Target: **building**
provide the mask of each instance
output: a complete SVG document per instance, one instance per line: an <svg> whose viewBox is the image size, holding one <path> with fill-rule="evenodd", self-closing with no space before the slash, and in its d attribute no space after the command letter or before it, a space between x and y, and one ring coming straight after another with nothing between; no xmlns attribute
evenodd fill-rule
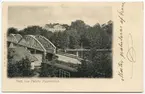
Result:
<svg viewBox="0 0 145 94"><path fill-rule="evenodd" d="M49 31L54 32L65 31L67 29L65 27L59 24L55 24L51 25L53 24L47 24L49 25L45 25L44 29L48 30Z"/></svg>

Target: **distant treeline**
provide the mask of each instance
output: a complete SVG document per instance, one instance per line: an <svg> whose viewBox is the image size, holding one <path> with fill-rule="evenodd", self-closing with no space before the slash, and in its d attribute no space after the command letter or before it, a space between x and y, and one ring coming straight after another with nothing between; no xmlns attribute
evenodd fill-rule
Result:
<svg viewBox="0 0 145 94"><path fill-rule="evenodd" d="M29 35L27 34L34 35L40 35L44 36L50 40L57 48L61 49L70 48L75 49L73 48L78 48L82 47L84 48L88 48L88 49L93 47L102 49L105 48L111 48L112 42L112 21L108 21L107 23L101 25L98 23L93 26L90 26L84 23L85 22L81 20L77 20L73 22L72 22L70 26L66 24L59 24L62 26L66 28L66 30L64 31L53 32L49 31L46 29L39 26L29 26L23 29L24 30L19 30L16 28L12 27L8 29L8 34L12 33L17 34L17 33L22 35ZM52 25L60 25L57 23L53 24L45 24L47 25L51 25L48 27L52 27Z"/></svg>

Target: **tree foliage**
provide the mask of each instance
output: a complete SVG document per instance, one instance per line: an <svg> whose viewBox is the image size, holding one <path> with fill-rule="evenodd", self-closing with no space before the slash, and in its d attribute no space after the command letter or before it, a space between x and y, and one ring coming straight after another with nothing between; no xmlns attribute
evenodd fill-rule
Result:
<svg viewBox="0 0 145 94"><path fill-rule="evenodd" d="M22 60L18 61L11 61L9 58L8 67L8 77L30 77L34 74L33 73L31 69L31 63L28 58L24 59L24 57Z"/></svg>
<svg viewBox="0 0 145 94"><path fill-rule="evenodd" d="M102 24L97 23L93 26L88 26L90 25L85 24L85 22L81 20L75 20L77 21L73 21L70 26L66 24L61 25L63 26L67 29L65 31L53 32L46 30L46 29L39 26L30 26L18 32L18 30L14 28L9 28L8 30L8 34L13 33L18 33L22 35L29 35L27 34L34 35L41 35L47 38L59 49L64 49L69 48L74 49L81 48L90 49L90 52L88 53L84 53L84 55L86 59L91 61L93 63L89 63L85 61L82 62L81 69L79 69L81 73L79 73L84 75L82 76L93 77L112 77L112 57L111 53L99 53L95 50L98 49L111 49L112 47L112 33L113 23L112 21L108 21L108 22L101 25ZM50 27L56 24L46 24ZM59 24L58 22L57 25Z"/></svg>
<svg viewBox="0 0 145 94"><path fill-rule="evenodd" d="M18 32L17 28L11 27L9 29L8 27L7 34L7 35L12 34L17 34Z"/></svg>

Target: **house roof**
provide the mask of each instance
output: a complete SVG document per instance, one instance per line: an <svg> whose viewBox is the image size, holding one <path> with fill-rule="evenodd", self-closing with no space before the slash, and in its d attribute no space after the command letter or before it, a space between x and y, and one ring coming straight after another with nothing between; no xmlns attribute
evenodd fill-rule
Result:
<svg viewBox="0 0 145 94"><path fill-rule="evenodd" d="M9 54L12 58L13 56L14 61L19 61L23 59L24 58L28 58L31 62L39 60L34 56L26 49L22 47L17 47L15 48L9 48L8 52L9 50Z"/></svg>
<svg viewBox="0 0 145 94"><path fill-rule="evenodd" d="M58 54L55 55L57 56L59 61L62 61L66 63L78 64L82 64L81 63L78 59L66 56Z"/></svg>

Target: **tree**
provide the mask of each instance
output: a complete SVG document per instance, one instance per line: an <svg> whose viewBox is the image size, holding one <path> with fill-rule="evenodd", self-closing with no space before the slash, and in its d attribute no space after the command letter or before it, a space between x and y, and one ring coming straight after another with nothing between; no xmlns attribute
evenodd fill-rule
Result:
<svg viewBox="0 0 145 94"><path fill-rule="evenodd" d="M17 34L18 32L17 28L11 27L9 29L8 27L7 34L7 35L12 34Z"/></svg>
<svg viewBox="0 0 145 94"><path fill-rule="evenodd" d="M84 21L80 20L75 20L77 21L72 22L70 28L71 31L73 31L77 32L78 37L78 41L77 39L79 46L83 44L84 37L83 37L85 32L89 30L87 29L91 27L90 26L85 24Z"/></svg>
<svg viewBox="0 0 145 94"><path fill-rule="evenodd" d="M8 60L8 68L7 72L8 70L7 74L8 72L8 77L21 77L23 75L19 73L19 68L18 70L17 64L10 63L13 61Z"/></svg>
<svg viewBox="0 0 145 94"><path fill-rule="evenodd" d="M44 36L45 37L50 40L53 35L54 34L50 31L48 31L44 29L42 31L41 29L40 35Z"/></svg>
<svg viewBox="0 0 145 94"><path fill-rule="evenodd" d="M112 45L112 38L113 26L113 22L111 20L106 23L108 24L103 24L102 27L103 31L105 32L108 37L108 43L107 48L110 49L111 49ZM107 39L107 38L106 37L106 39Z"/></svg>
<svg viewBox="0 0 145 94"><path fill-rule="evenodd" d="M28 58L24 59L24 57L22 60L13 62L9 60L8 65L8 77L29 77L33 76L33 73L31 69L31 63Z"/></svg>
<svg viewBox="0 0 145 94"><path fill-rule="evenodd" d="M79 44L80 36L76 31L71 29L72 30L68 31L69 35L68 34L69 38L69 48L74 49L79 48L81 46L79 45L80 43Z"/></svg>
<svg viewBox="0 0 145 94"><path fill-rule="evenodd" d="M29 27L25 28L19 32L21 35L40 35L43 30L44 32L44 29L42 27L38 26L27 26Z"/></svg>
<svg viewBox="0 0 145 94"><path fill-rule="evenodd" d="M16 48L9 48L8 51L8 77L31 77L33 75L33 71L31 69L31 61L30 61L32 58L32 56L30 52L24 48L22 47L18 47Z"/></svg>
<svg viewBox="0 0 145 94"><path fill-rule="evenodd" d="M86 29L86 23L85 25L84 21L80 20L75 20L77 21L72 22L70 27L71 29L75 29L79 32L81 33L82 32Z"/></svg>
<svg viewBox="0 0 145 94"><path fill-rule="evenodd" d="M22 74L23 77L31 77L32 75L31 67L31 63L28 58L24 59L24 58L16 64L19 64L17 65L19 70L20 74Z"/></svg>
<svg viewBox="0 0 145 94"><path fill-rule="evenodd" d="M62 32L61 33L61 38L60 36L61 42L60 40L61 48L64 49L65 49L69 46L70 42L69 37L69 33L66 31Z"/></svg>

